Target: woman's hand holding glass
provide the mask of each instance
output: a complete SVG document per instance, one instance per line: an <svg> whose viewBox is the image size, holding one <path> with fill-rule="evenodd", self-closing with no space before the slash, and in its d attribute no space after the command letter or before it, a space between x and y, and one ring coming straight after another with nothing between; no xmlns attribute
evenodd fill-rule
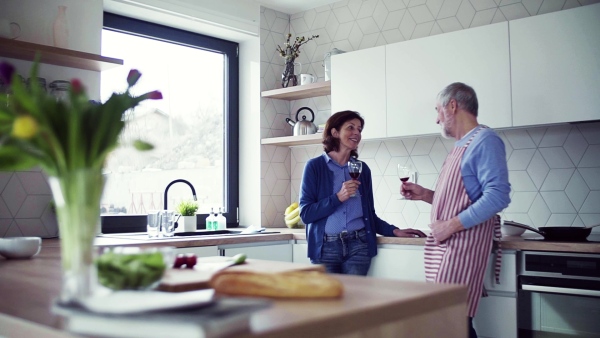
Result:
<svg viewBox="0 0 600 338"><path fill-rule="evenodd" d="M340 190L337 194L337 196L340 201L340 202L344 202L355 195L357 193L359 185L361 184L360 181L351 179L345 182L344 181Z"/></svg>

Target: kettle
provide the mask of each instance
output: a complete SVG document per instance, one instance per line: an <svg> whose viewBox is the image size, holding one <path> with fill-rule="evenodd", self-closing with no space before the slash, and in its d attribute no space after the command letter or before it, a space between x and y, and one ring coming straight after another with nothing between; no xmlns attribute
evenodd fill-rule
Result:
<svg viewBox="0 0 600 338"><path fill-rule="evenodd" d="M296 136L302 135L315 134L318 130L317 126L313 123L314 119L314 112L308 107L302 107L297 111L296 116L296 122L292 121L290 118L286 118L287 123L294 127L293 130L293 135ZM302 120L299 120L299 115L302 110L309 110L312 116L310 120L306 120L306 115L302 115Z"/></svg>

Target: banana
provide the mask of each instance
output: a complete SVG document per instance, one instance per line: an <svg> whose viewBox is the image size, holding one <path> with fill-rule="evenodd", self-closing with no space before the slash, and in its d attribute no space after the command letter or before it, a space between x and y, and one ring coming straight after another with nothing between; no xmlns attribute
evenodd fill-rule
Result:
<svg viewBox="0 0 600 338"><path fill-rule="evenodd" d="M293 210L298 208L299 206L297 202L292 203L290 206L289 205L286 209L284 213L284 215L287 215L293 211Z"/></svg>
<svg viewBox="0 0 600 338"><path fill-rule="evenodd" d="M288 227L292 227L299 223L300 221L300 217L298 214L295 218L288 220L286 218L285 222Z"/></svg>
<svg viewBox="0 0 600 338"><path fill-rule="evenodd" d="M300 209L298 208L296 208L284 217L286 221L296 218L298 216L299 216Z"/></svg>

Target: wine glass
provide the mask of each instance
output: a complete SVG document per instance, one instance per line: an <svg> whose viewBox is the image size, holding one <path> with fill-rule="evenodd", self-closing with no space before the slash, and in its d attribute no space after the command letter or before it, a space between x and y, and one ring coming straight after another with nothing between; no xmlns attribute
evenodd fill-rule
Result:
<svg viewBox="0 0 600 338"><path fill-rule="evenodd" d="M403 164L405 165L398 164L397 169L398 176L401 182L403 183L409 181L412 176L414 179L413 172L414 174L413 166L409 163ZM401 195L399 199L400 200L408 200L403 196Z"/></svg>
<svg viewBox="0 0 600 338"><path fill-rule="evenodd" d="M358 180L360 176L362 169L362 162L354 159L351 159L348 163L348 168L350 177L354 180ZM356 195L360 196L361 195L357 192L356 194L351 195L351 197L358 196Z"/></svg>

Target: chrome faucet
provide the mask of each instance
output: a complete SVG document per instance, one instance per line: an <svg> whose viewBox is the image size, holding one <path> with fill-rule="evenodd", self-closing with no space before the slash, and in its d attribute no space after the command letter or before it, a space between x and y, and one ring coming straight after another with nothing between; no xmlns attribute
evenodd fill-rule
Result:
<svg viewBox="0 0 600 338"><path fill-rule="evenodd" d="M181 179L177 179L169 183L166 188L164 194L164 210L168 210L167 209L168 198L167 200L168 192L169 188L174 184L179 182L187 184L191 189L192 191L194 201L197 201L196 193L194 188L192 184L186 180Z"/></svg>

